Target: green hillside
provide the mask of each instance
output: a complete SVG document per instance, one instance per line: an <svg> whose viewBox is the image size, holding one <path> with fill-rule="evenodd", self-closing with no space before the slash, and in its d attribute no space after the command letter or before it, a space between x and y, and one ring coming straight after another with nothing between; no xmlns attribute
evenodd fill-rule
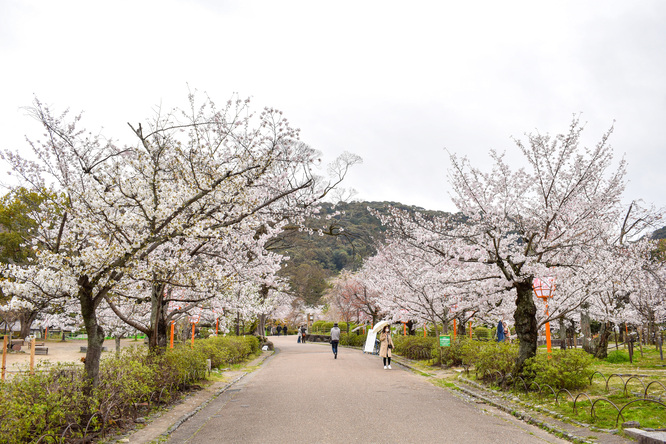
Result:
<svg viewBox="0 0 666 444"><path fill-rule="evenodd" d="M394 202L363 202L338 203L335 207L328 205L322 209L322 219L310 221L308 225L314 227L320 227L326 223L325 216L338 211L345 213L340 220L339 224L343 231L337 235L308 235L301 232L288 232L274 244L273 250L291 257L281 271L281 275L289 279L295 294L312 304L316 304L326 288L326 278L337 275L342 269L356 270L361 266L364 259L375 254L375 245L383 240L385 229L377 218L368 211L368 207L385 214L388 205L409 211L427 214L444 214L441 212L429 211L422 208Z"/></svg>

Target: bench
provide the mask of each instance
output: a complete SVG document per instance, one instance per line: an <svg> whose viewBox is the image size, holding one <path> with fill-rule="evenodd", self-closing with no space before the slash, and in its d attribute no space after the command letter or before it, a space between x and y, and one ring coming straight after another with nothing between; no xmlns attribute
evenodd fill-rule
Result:
<svg viewBox="0 0 666 444"><path fill-rule="evenodd" d="M41 354L46 355L48 354L48 347L38 346L36 346L34 351L36 355L37 354Z"/></svg>
<svg viewBox="0 0 666 444"><path fill-rule="evenodd" d="M41 347L45 346L45 343L43 342L39 343L35 342L35 346L37 347ZM32 342L30 342L32 341L28 342L28 347L31 347L32 346Z"/></svg>
<svg viewBox="0 0 666 444"><path fill-rule="evenodd" d="M80 352L82 353L86 353L87 351L87 346L81 346L80 348ZM102 346L102 352L104 352L108 351L107 347Z"/></svg>

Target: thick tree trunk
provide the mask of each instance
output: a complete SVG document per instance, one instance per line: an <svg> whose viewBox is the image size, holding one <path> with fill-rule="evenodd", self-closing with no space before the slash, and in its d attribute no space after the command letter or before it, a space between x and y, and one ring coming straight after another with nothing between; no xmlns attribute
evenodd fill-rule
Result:
<svg viewBox="0 0 666 444"><path fill-rule="evenodd" d="M601 359L605 359L608 355L608 346L609 340L613 330L609 322L607 322L602 324L599 334L597 338L591 341L591 349L590 353L594 355L597 358Z"/></svg>
<svg viewBox="0 0 666 444"><path fill-rule="evenodd" d="M122 336L119 335L115 337L115 342L116 354L118 354L120 353L121 345L121 340Z"/></svg>
<svg viewBox="0 0 666 444"><path fill-rule="evenodd" d="M151 294L151 310L150 327L148 333L148 342L150 351L157 353L163 353L167 345L167 336L168 328L166 317L166 302L164 296L166 285L163 283L154 283Z"/></svg>
<svg viewBox="0 0 666 444"><path fill-rule="evenodd" d="M32 324L36 318L39 312L37 311L24 311L19 314L20 330L20 337L25 338L30 335L30 329Z"/></svg>
<svg viewBox="0 0 666 444"><path fill-rule="evenodd" d="M265 340L265 336L267 315L261 313L258 317L258 323L255 332L262 340Z"/></svg>
<svg viewBox="0 0 666 444"><path fill-rule="evenodd" d="M538 334L536 315L536 307L533 297L533 290L531 282L523 282L515 284L517 294L516 303L516 309L514 313L514 320L516 333L519 340L519 354L516 362L515 369L516 374L521 372L524 364L526 360L536 355Z"/></svg>
<svg viewBox="0 0 666 444"><path fill-rule="evenodd" d="M83 319L86 332L88 337L87 342L87 349L84 368L86 373L87 383L84 387L84 393L89 394L99 383L99 370L102 348L105 337L104 330L98 323L96 315L97 304L93 295L93 288L88 283L87 277L83 277L79 279L79 299L81 306L81 312Z"/></svg>
<svg viewBox="0 0 666 444"><path fill-rule="evenodd" d="M589 314L586 307L582 307L581 316L581 320L580 324L582 339L582 346L583 350L590 354L594 354L592 342L592 336L590 324L590 319Z"/></svg>

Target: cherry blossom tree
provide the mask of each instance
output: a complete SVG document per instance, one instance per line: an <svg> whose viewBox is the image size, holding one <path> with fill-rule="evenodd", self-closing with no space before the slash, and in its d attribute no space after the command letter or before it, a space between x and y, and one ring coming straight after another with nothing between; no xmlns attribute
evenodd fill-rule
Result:
<svg viewBox="0 0 666 444"><path fill-rule="evenodd" d="M136 144L122 145L101 135L79 130L80 116L71 119L68 114L54 115L48 107L37 101L32 111L45 130L44 139L30 142L36 161L11 152L2 154L26 187L36 192L47 189L64 199L48 199L50 205L58 210L59 217L33 217L40 223L33 243L38 252L34 266L12 270L17 280L41 287L54 282L63 296L78 301L88 338L85 368L91 387L97 385L101 348L105 333L97 318L99 306L131 272L142 269L148 272L156 261L159 269L166 270L169 261L185 255L164 256L168 244L181 246L180 239L224 238L226 229L241 225L253 217L259 227L262 215L286 201L290 207L313 208L320 194L312 169L317 161L317 153L298 141L299 134L277 110L268 108L257 114L250 112L248 101L232 99L220 110L210 98L199 104L192 94L188 109L157 113L147 125L130 125ZM151 300L162 298L165 276L157 276L158 285L151 286ZM39 211L47 211L43 204Z"/></svg>
<svg viewBox="0 0 666 444"><path fill-rule="evenodd" d="M469 159L452 154L449 175L452 199L461 213L446 217L427 217L394 210L383 220L389 227L393 236L404 238L447 259L483 266L462 267L460 280L471 281L477 279L495 283L497 291L508 290L515 297L514 322L520 345L516 366L519 371L526 359L535 355L538 335L537 312L532 286L534 278L552 276L562 270L575 270L596 259L599 250L605 248L608 234L623 215L620 202L624 186L625 160L613 167L613 152L608 142L612 129L605 133L594 147L584 147L581 141L583 127L576 116L566 133L555 136L537 133L527 135L527 142L515 141L527 167L514 169L505 159L504 155L494 151L489 154L495 165L487 172L473 166ZM574 308L581 302L572 299L567 305ZM581 291L575 294L586 298L586 293Z"/></svg>

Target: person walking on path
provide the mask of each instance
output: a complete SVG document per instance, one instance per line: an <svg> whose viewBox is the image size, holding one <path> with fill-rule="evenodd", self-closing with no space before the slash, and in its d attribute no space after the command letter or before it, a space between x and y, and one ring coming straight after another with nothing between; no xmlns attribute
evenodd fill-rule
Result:
<svg viewBox="0 0 666 444"><path fill-rule="evenodd" d="M306 330L305 326L302 326L301 329L301 338L302 338L301 342L304 344L306 341Z"/></svg>
<svg viewBox="0 0 666 444"><path fill-rule="evenodd" d="M392 350L394 346L390 331L390 328L387 324L383 329L380 335L380 355L383 359L384 369L391 369L391 362Z"/></svg>
<svg viewBox="0 0 666 444"><path fill-rule="evenodd" d="M340 339L340 330L338 326L338 323L336 322L330 332L330 336L333 354L334 354L334 359L337 359L338 350L338 346Z"/></svg>

